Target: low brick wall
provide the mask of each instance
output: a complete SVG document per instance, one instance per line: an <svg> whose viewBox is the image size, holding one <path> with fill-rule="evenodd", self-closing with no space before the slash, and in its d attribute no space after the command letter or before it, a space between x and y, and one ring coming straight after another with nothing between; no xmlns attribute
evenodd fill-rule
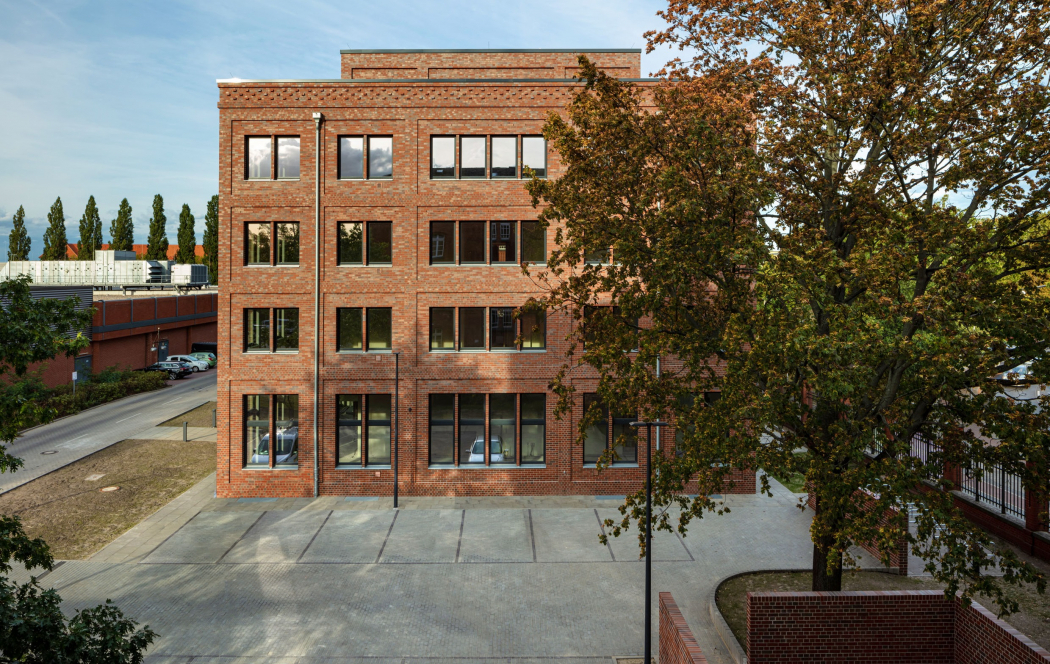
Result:
<svg viewBox="0 0 1050 664"><path fill-rule="evenodd" d="M889 553L889 567L897 570L898 574L906 576L909 572L908 567L908 544L905 538L901 537L897 542L894 550ZM860 490L857 493L862 495L864 500L864 510L869 511L875 507L877 500L868 492ZM892 518L896 517L899 512L895 509L891 508L886 510L879 522L879 526L887 526ZM856 544L878 559L881 555L876 545L869 542L862 542ZM811 491L807 498L807 506L815 511L815 500Z"/></svg>
<svg viewBox="0 0 1050 664"><path fill-rule="evenodd" d="M976 603L964 609L958 601L946 599L941 591L868 591L864 592L765 592L748 594L747 606L748 664L842 663L857 664L881 663L1006 664L1050 663L1050 654Z"/></svg>
<svg viewBox="0 0 1050 664"><path fill-rule="evenodd" d="M707 660L704 656L685 620L669 592L660 592L659 597L659 645L658 660L659 664L706 664Z"/></svg>

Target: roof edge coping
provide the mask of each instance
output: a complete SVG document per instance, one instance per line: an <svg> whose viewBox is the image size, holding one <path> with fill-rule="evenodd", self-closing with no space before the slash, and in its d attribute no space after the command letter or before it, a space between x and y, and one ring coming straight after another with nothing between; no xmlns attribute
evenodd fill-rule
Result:
<svg viewBox="0 0 1050 664"><path fill-rule="evenodd" d="M499 78L475 79L406 79L402 78L386 79L248 79L231 78L227 79L216 79L216 84L250 84L291 83L335 83L358 84L385 83L429 83L434 84L457 83L488 83L492 84L513 83L582 83L584 79L570 78L517 79ZM625 82L658 82L664 79L654 78L618 78L617 80Z"/></svg>
<svg viewBox="0 0 1050 664"><path fill-rule="evenodd" d="M398 54L421 53L642 53L642 48L606 48L602 49L344 49L340 50L340 54Z"/></svg>

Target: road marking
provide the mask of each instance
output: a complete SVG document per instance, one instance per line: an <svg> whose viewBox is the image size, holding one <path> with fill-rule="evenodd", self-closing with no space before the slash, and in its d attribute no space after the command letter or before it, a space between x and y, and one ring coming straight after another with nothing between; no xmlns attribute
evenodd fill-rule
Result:
<svg viewBox="0 0 1050 664"><path fill-rule="evenodd" d="M117 424L134 418L138 416L136 415L134 415L117 421L113 424Z"/></svg>

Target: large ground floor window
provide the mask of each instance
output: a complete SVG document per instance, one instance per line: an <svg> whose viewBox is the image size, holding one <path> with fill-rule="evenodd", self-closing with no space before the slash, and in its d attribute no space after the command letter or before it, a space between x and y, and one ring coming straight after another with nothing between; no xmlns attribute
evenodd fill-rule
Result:
<svg viewBox="0 0 1050 664"><path fill-rule="evenodd" d="M593 415L593 419L586 429L583 454L583 464L597 464L605 452L611 449L613 453L612 461L613 465L621 464L628 465L637 465L637 450L638 446L637 431L629 424L637 419L635 413L610 413L610 409L603 403L597 394L584 394L583 406L585 416Z"/></svg>
<svg viewBox="0 0 1050 664"><path fill-rule="evenodd" d="M391 394L370 394L368 395L338 395L336 399L337 421L337 467L389 466L391 462Z"/></svg>
<svg viewBox="0 0 1050 664"><path fill-rule="evenodd" d="M256 395L244 395L243 409L244 431L244 450L245 468L265 468L298 467L298 420L299 400L298 395Z"/></svg>
<svg viewBox="0 0 1050 664"><path fill-rule="evenodd" d="M498 394L466 393L462 394L429 394L429 461L431 465L480 466L502 466L545 464L546 420L546 394Z"/></svg>

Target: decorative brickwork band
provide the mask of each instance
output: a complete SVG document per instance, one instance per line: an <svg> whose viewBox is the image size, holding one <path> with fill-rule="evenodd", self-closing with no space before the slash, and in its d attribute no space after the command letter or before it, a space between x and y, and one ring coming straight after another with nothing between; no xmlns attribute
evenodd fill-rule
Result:
<svg viewBox="0 0 1050 664"><path fill-rule="evenodd" d="M707 660L701 650L685 620L669 592L660 592L659 597L659 637L658 660L659 664L707 664Z"/></svg>

